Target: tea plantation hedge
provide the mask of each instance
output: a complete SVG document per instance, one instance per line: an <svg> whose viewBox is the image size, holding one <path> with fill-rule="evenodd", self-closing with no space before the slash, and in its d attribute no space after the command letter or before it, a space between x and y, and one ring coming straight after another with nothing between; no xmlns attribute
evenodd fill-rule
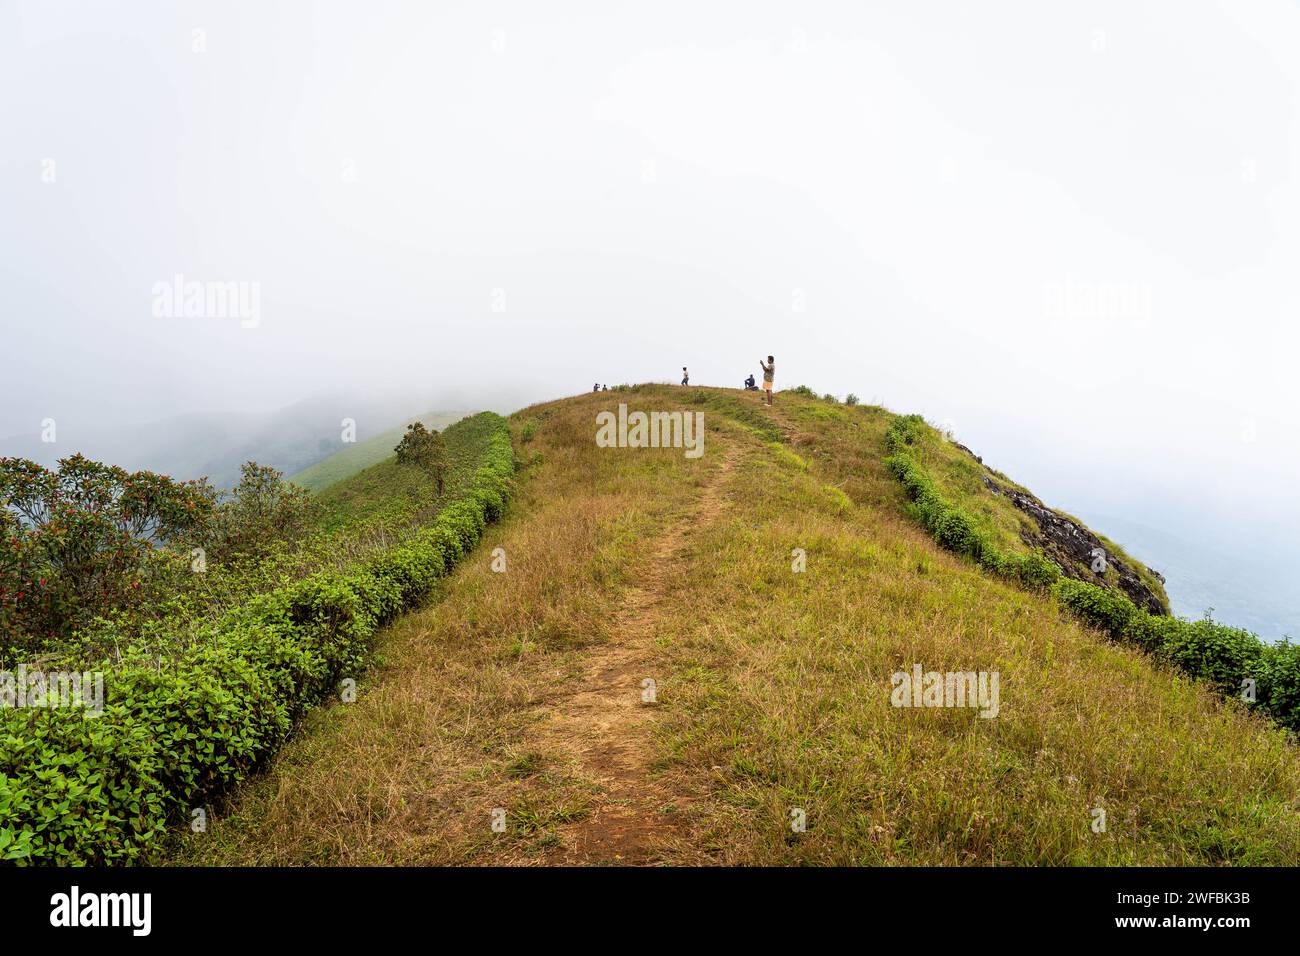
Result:
<svg viewBox="0 0 1300 956"><path fill-rule="evenodd" d="M400 545L370 556L344 571L323 571L259 596L225 617L179 658L162 662L128 657L104 670L105 708L98 718L74 708L0 709L0 860L19 864L90 865L144 862L168 825L187 825L192 811L233 784L275 751L308 709L336 691L341 679L358 676L375 630L411 606L477 542L488 523L501 515L510 492L514 461L506 420L485 412L494 428L480 464L464 491L426 526Z"/></svg>

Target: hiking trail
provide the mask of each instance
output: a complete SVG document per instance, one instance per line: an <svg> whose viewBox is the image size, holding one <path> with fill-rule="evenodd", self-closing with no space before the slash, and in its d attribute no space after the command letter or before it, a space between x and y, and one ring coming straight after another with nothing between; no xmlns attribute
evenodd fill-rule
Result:
<svg viewBox="0 0 1300 956"><path fill-rule="evenodd" d="M660 681L662 668L655 660L654 642L665 603L670 600L670 570L695 530L720 518L726 507L724 488L742 452L736 442L728 442L720 463L687 513L678 516L653 542L649 561L637 584L626 592L616 616L615 640L593 648L587 656L586 676L570 695L552 703L550 720L542 727L547 743L568 753L579 771L600 787L590 814L565 829L561 862L580 865L595 864L643 865L657 863L679 837L680 814L664 811L670 806L683 810L687 801L654 776L652 736L656 705L643 701L643 680Z"/></svg>

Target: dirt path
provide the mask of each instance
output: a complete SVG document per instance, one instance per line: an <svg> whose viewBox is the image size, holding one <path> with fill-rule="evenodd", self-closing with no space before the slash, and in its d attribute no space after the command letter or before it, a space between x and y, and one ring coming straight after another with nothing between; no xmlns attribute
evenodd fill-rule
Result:
<svg viewBox="0 0 1300 956"><path fill-rule="evenodd" d="M579 865L644 865L657 863L672 846L685 800L655 778L653 763L655 755L651 737L655 710L653 698L661 689L653 642L665 603L671 600L670 571L693 530L718 519L727 505L722 491L740 455L737 444L728 442L721 461L691 509L649 544L650 558L637 585L627 592L616 616L615 640L594 649L589 656L586 674L571 695L554 702L550 720L543 727L545 746L569 753L575 769L599 788L590 814L563 833L564 849L557 862Z"/></svg>

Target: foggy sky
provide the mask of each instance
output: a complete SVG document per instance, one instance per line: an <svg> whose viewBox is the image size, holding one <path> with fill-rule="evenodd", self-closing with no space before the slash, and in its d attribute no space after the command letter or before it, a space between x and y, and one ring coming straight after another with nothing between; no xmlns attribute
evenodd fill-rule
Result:
<svg viewBox="0 0 1300 956"><path fill-rule="evenodd" d="M1298 348L1300 199L1296 183L1300 12L1293 3L572 3L0 2L0 314L5 325L0 435L35 433L47 417L69 427L155 421L186 412L269 412L321 391L357 395L439 396L450 407L508 407L586 390L595 382L675 381L686 364L695 383L733 385L775 353L778 388L799 384L927 415L1054 506L1141 522L1238 559L1270 561L1282 589L1300 572ZM260 320L155 316L153 289L175 277L258 284Z"/></svg>

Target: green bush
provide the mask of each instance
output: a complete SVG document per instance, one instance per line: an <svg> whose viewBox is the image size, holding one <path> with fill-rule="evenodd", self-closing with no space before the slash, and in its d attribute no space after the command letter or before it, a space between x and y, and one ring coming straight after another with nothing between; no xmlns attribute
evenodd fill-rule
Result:
<svg viewBox="0 0 1300 956"><path fill-rule="evenodd" d="M1256 705L1284 727L1300 732L1300 648L1286 641L1271 646L1247 631L1209 620L1191 621L1149 614L1124 596L1091 583L1062 579L1053 590L1059 602L1086 622L1117 639L1138 645L1196 678L1204 680L1225 696L1241 698L1244 679L1256 680Z"/></svg>
<svg viewBox="0 0 1300 956"><path fill-rule="evenodd" d="M965 513L946 503L929 476L907 452L899 452L886 459L887 466L899 479L913 501L914 513L919 522L944 548L978 561L985 569L1035 585L1046 577L1048 583L1056 579L1050 573L1056 567L1048 558L1037 554L1022 559L1004 555ZM906 448L907 444L901 432L896 446Z"/></svg>
<svg viewBox="0 0 1300 956"><path fill-rule="evenodd" d="M1061 569L1050 557L1038 550L1010 559L1008 575L1016 578L1024 585L1031 588L1042 589L1050 588L1063 578Z"/></svg>
<svg viewBox="0 0 1300 956"><path fill-rule="evenodd" d="M258 596L216 622L183 655L165 663L132 656L104 668L106 707L98 718L75 709L0 709L0 858L10 862L68 865L144 862L169 822L188 821L190 812L240 779L281 745L298 718L335 689L342 678L358 676L376 629L410 606L478 540L488 522L500 517L510 491L514 460L505 421L492 414L496 427L481 463L466 488L423 529L397 547L372 555L347 570L327 570Z"/></svg>
<svg viewBox="0 0 1300 956"><path fill-rule="evenodd" d="M898 453L919 442L921 437L921 430L926 426L922 416L915 414L896 416L887 428L886 439L891 451Z"/></svg>
<svg viewBox="0 0 1300 956"><path fill-rule="evenodd" d="M1259 683L1263 677L1262 663L1265 645L1249 632L1205 619L1198 621L1178 621L1178 626L1164 628L1158 654L1183 669L1210 683L1223 694L1240 695L1243 678L1253 678Z"/></svg>
<svg viewBox="0 0 1300 956"><path fill-rule="evenodd" d="M298 540L306 531L315 515L316 502L306 489L284 481L282 473L273 468L248 461L242 465L240 481L235 488L220 493L205 530L195 541L204 545L207 559L226 561L236 558L265 555L275 546Z"/></svg>
<svg viewBox="0 0 1300 956"><path fill-rule="evenodd" d="M945 508L936 517L933 530L935 538L942 546L956 553L978 558L984 543L966 515L954 508Z"/></svg>
<svg viewBox="0 0 1300 956"><path fill-rule="evenodd" d="M1300 646L1284 640L1278 643L1264 646L1262 658L1259 665L1260 683L1265 692L1267 708L1279 721L1293 730L1300 732Z"/></svg>
<svg viewBox="0 0 1300 956"><path fill-rule="evenodd" d="M1127 597L1114 591L1093 584L1072 579L1062 579L1053 591L1059 601L1093 626L1114 637L1120 637L1131 629L1137 608Z"/></svg>

